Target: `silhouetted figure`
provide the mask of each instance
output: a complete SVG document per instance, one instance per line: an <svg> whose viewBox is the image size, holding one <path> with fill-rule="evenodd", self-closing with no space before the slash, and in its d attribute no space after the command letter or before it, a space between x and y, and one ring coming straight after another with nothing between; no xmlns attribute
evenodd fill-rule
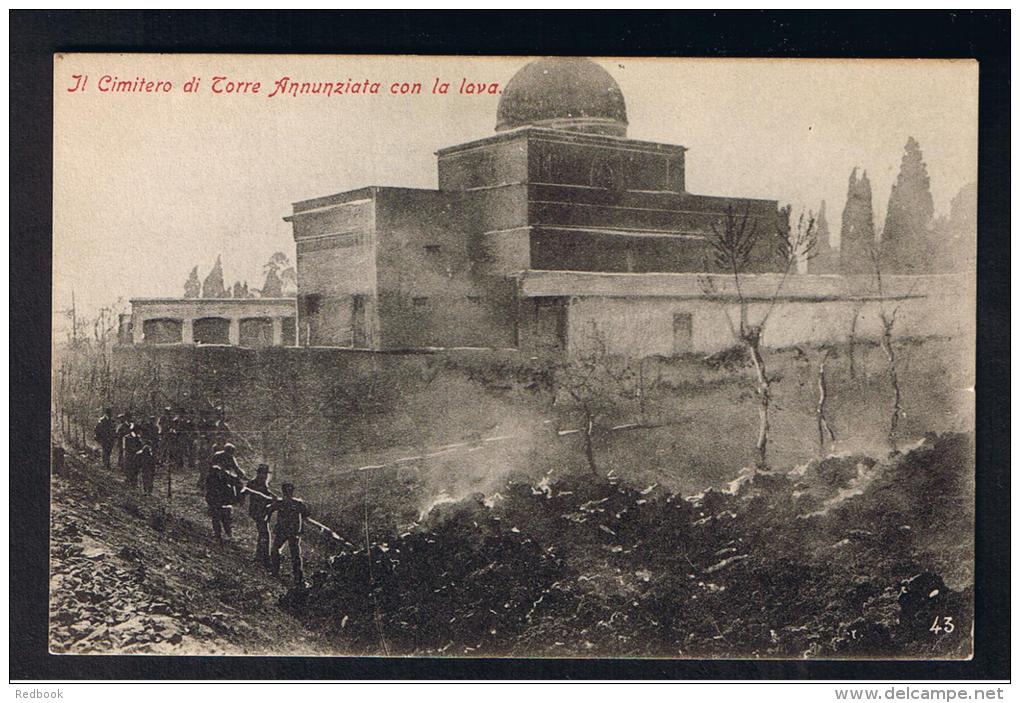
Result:
<svg viewBox="0 0 1020 703"><path fill-rule="evenodd" d="M116 436L116 440L118 451L118 467L123 470L126 470L124 446L124 441L127 435L131 432L132 426L130 413L126 412L119 415Z"/></svg>
<svg viewBox="0 0 1020 703"><path fill-rule="evenodd" d="M144 443L150 444L154 452L158 451L159 439L159 427L155 416L151 416L147 419L140 420L136 428Z"/></svg>
<svg viewBox="0 0 1020 703"><path fill-rule="evenodd" d="M136 453L135 462L137 470L141 477L143 490L147 494L151 495L153 491L156 466L156 458L153 452L153 448L151 444L145 443L140 451Z"/></svg>
<svg viewBox="0 0 1020 703"><path fill-rule="evenodd" d="M138 457L143 445L143 440L132 423L130 432L125 436L123 441L124 457L124 467L126 478L128 485L134 488L138 487L139 468Z"/></svg>
<svg viewBox="0 0 1020 703"><path fill-rule="evenodd" d="M112 416L112 412L110 408L106 408L103 415L98 421L94 430L94 436L101 448L105 468L110 470L111 466L110 458L113 448L117 442L117 426Z"/></svg>
<svg viewBox="0 0 1020 703"><path fill-rule="evenodd" d="M213 530L217 540L222 541L225 533L227 541L232 539L232 508L238 501L242 488L242 484L239 478L222 467L215 464L210 468L206 481L205 497L212 522Z"/></svg>
<svg viewBox="0 0 1020 703"><path fill-rule="evenodd" d="M228 442L224 444L222 449L214 453L211 460L212 465L218 465L235 475L246 480L249 478L240 468L236 460L235 453L236 449L234 445Z"/></svg>
<svg viewBox="0 0 1020 703"><path fill-rule="evenodd" d="M303 531L304 520L309 514L309 510L303 501L293 497L294 487L292 483L283 483L282 487L283 497L270 505L267 512L269 517L275 512L278 516L274 530L271 551L271 572L275 575L279 574L281 556L280 552L285 544L289 547L295 587L300 588L304 586L301 546L301 535Z"/></svg>
<svg viewBox="0 0 1020 703"><path fill-rule="evenodd" d="M268 570L272 567L269 557L271 535L269 523L270 519L268 508L278 498L269 487L271 475L268 465L260 464L257 469L257 476L247 483L246 490L249 495L248 511L249 515L254 521L257 533L256 562Z"/></svg>

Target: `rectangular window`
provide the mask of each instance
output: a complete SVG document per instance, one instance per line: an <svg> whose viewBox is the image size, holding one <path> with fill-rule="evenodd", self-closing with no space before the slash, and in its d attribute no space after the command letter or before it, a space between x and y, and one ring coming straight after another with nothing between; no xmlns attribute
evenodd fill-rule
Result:
<svg viewBox="0 0 1020 703"><path fill-rule="evenodd" d="M673 351L674 355L686 354L693 351L693 322L691 313L676 312L673 316Z"/></svg>
<svg viewBox="0 0 1020 703"><path fill-rule="evenodd" d="M318 313L322 298L321 294L314 293L316 294L306 294L299 297L299 305L303 314L308 315L313 315Z"/></svg>
<svg viewBox="0 0 1020 703"><path fill-rule="evenodd" d="M412 300L414 307L423 307L427 305L428 299L427 297L413 297Z"/></svg>
<svg viewBox="0 0 1020 703"><path fill-rule="evenodd" d="M441 246L437 244L425 244L424 249L427 254L434 255L439 254L441 250Z"/></svg>

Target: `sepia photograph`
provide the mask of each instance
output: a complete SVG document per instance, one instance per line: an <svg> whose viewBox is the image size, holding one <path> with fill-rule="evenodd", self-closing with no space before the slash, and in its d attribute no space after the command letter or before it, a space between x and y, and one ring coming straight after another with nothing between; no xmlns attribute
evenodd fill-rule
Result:
<svg viewBox="0 0 1020 703"><path fill-rule="evenodd" d="M49 651L54 654L866 660L967 660L973 654L975 546L975 323L979 70L974 60L672 59L595 57L201 55L69 53L53 56L52 466L49 547Z"/></svg>

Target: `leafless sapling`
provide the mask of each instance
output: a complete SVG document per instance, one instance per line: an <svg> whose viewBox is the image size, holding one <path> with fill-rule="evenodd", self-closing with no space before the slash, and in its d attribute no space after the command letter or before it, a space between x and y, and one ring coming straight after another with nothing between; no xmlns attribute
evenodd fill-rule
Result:
<svg viewBox="0 0 1020 703"><path fill-rule="evenodd" d="M752 218L748 211L738 216L731 207L726 210L721 222L712 223L709 239L716 267L732 278L737 301L739 318L736 325L726 312L730 329L737 343L744 347L756 373L756 393L759 403L759 426L756 444L756 467L766 469L770 427L771 380L768 374L762 344L767 323L781 295L788 277L795 269L799 261L809 259L814 255L816 243L816 229L813 214L800 215L792 232L790 226L790 207L784 208L774 228L760 229L758 218ZM745 278L758 259L773 256L778 265L779 277L767 299L765 311L755 322L750 319L751 297L744 292ZM715 297L716 293L709 277L704 277L703 284L709 297Z"/></svg>
<svg viewBox="0 0 1020 703"><path fill-rule="evenodd" d="M836 436L829 423L826 413L828 395L826 371L826 365L832 351L830 347L823 351L818 367L818 399L816 407L816 415L820 454L824 455L827 442L836 442Z"/></svg>
<svg viewBox="0 0 1020 703"><path fill-rule="evenodd" d="M624 394L622 389L630 368L616 369L608 353L606 341L596 324L592 322L586 345L572 358L560 367L557 379L559 387L564 390L581 416L584 424L582 430L584 452L588 468L593 475L599 474L595 453L595 436L604 417L617 407Z"/></svg>
<svg viewBox="0 0 1020 703"><path fill-rule="evenodd" d="M886 358L887 366L887 373L893 394L893 400L887 439L892 450L896 451L898 447L898 429L900 420L904 413L902 403L902 395L897 366L897 358L893 340L893 334L899 305L889 308L883 283L881 264L882 258L878 247L871 247L870 254L873 268L875 288L877 294L879 307L879 317L882 328L881 332L880 345Z"/></svg>

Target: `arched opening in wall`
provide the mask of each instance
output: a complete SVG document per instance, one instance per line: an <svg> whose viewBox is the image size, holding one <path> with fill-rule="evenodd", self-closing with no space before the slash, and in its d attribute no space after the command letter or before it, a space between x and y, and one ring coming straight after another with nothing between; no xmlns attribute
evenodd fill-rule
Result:
<svg viewBox="0 0 1020 703"><path fill-rule="evenodd" d="M182 324L181 320L166 318L159 318L155 319L148 319L143 321L143 342L147 344L173 344L182 342Z"/></svg>
<svg viewBox="0 0 1020 703"><path fill-rule="evenodd" d="M239 321L239 342L241 346L251 348L257 348L271 346L273 343L272 320L268 318L246 318Z"/></svg>
<svg viewBox="0 0 1020 703"><path fill-rule="evenodd" d="M292 317L288 317L282 319L282 346L296 346L296 320Z"/></svg>
<svg viewBox="0 0 1020 703"><path fill-rule="evenodd" d="M195 344L229 344L229 334L230 322L227 318L210 317L197 319L193 322L193 336Z"/></svg>

